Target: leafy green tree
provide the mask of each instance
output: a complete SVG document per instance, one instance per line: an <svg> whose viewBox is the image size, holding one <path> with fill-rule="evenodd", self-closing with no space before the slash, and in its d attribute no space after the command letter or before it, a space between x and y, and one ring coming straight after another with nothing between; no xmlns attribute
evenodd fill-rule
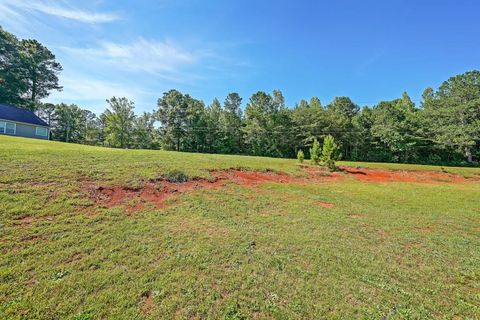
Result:
<svg viewBox="0 0 480 320"><path fill-rule="evenodd" d="M203 102L199 100L195 99L188 95L184 96L187 108L186 119L186 135L184 139L184 151L202 152L206 152L208 149L207 143L208 129L208 119L205 106Z"/></svg>
<svg viewBox="0 0 480 320"><path fill-rule="evenodd" d="M224 136L221 130L221 123L222 113L224 112L220 102L216 97L212 102L213 103L206 108L207 135L206 133L206 148L208 152L213 153L218 153L225 149L223 145L224 141Z"/></svg>
<svg viewBox="0 0 480 320"><path fill-rule="evenodd" d="M83 140L82 143L89 145L101 145L102 141L101 127L99 118L92 112L88 110L82 110L83 116L82 131L82 136Z"/></svg>
<svg viewBox="0 0 480 320"><path fill-rule="evenodd" d="M162 146L164 149L177 151L181 150L182 143L187 133L187 113L188 105L187 100L182 93L176 90L171 90L164 93L162 98L158 99L158 108L157 115L161 125Z"/></svg>
<svg viewBox="0 0 480 320"><path fill-rule="evenodd" d="M321 109L322 107L320 99L317 97L313 97L310 99L309 106L310 108L315 109Z"/></svg>
<svg viewBox="0 0 480 320"><path fill-rule="evenodd" d="M344 97L335 97L333 101L327 106L327 111L328 119L326 132L335 136L340 141L342 141L341 148L342 146L342 153L347 157L351 157L353 151L360 142L356 139L357 135L357 129L354 125L353 120L358 113L360 109L358 105L352 102L350 98L342 96Z"/></svg>
<svg viewBox="0 0 480 320"><path fill-rule="evenodd" d="M133 137L132 146L137 149L154 149L158 146L156 146L155 122L155 118L152 113L144 112L141 116L135 117L133 122L132 137Z"/></svg>
<svg viewBox="0 0 480 320"><path fill-rule="evenodd" d="M342 97L335 97L333 101L328 105L328 109L344 117L345 117L350 123L353 118L359 111L359 106L352 102L353 101L349 98L344 96Z"/></svg>
<svg viewBox="0 0 480 320"><path fill-rule="evenodd" d="M382 161L401 162L413 162L417 157L417 152L422 140L417 131L419 130L417 110L408 95L405 92L401 98L390 101L383 101L373 108L373 117L374 121L371 128L372 135L378 142L378 148L383 149L384 155Z"/></svg>
<svg viewBox="0 0 480 320"><path fill-rule="evenodd" d="M320 144L316 138L315 137L312 148L310 150L310 157L312 162L317 165L320 163L321 157L321 153Z"/></svg>
<svg viewBox="0 0 480 320"><path fill-rule="evenodd" d="M245 142L250 152L255 155L269 156L270 147L271 131L273 128L272 124L269 118L270 113L274 110L272 97L268 94L264 92L258 92L253 94L245 110L245 125L244 130L245 138Z"/></svg>
<svg viewBox="0 0 480 320"><path fill-rule="evenodd" d="M338 146L335 142L334 137L330 135L328 135L324 140L321 157L320 156L321 160L330 171L335 171L336 169L335 162L338 158L338 150L339 150Z"/></svg>
<svg viewBox="0 0 480 320"><path fill-rule="evenodd" d="M292 128L293 124L291 115L292 111L286 107L284 96L280 90L274 90L272 93L274 108L270 118L272 124L271 137L271 144L273 145L274 155L282 157L294 157L295 142L292 135Z"/></svg>
<svg viewBox="0 0 480 320"><path fill-rule="evenodd" d="M23 73L21 68L22 64L21 57L19 51L20 41L12 34L7 32L0 27L0 102L15 104L22 102L21 97L24 92L26 92L26 85L23 79Z"/></svg>
<svg viewBox="0 0 480 320"><path fill-rule="evenodd" d="M0 101L15 104L35 111L40 105L40 100L48 96L52 90L61 90L62 88L59 84L58 74L62 71L62 66L55 60L55 56L51 51L36 40L24 39L19 41L16 37L0 28Z"/></svg>
<svg viewBox="0 0 480 320"><path fill-rule="evenodd" d="M295 156L293 145L290 141L290 132L291 122L290 111L286 109L283 96L281 91L275 90L272 95L262 92L258 92L253 95L246 107L245 112L246 113L244 131L246 144L252 154L256 155L284 157L290 155Z"/></svg>
<svg viewBox="0 0 480 320"><path fill-rule="evenodd" d="M24 76L23 81L26 85L26 92L24 92L22 96L25 101L25 106L32 110L36 109L38 102L43 98L48 97L52 90L62 90L62 88L59 84L58 74L62 71L62 66L56 61L53 53L48 49L37 41L35 40L21 40L19 48L22 64L21 63L22 73Z"/></svg>
<svg viewBox="0 0 480 320"><path fill-rule="evenodd" d="M299 149L312 144L314 139L323 135L328 128L328 120L326 112L322 107L319 99L315 97L310 99L310 103L308 103L304 100L300 101L290 113L291 124L289 133L293 142L293 147Z"/></svg>
<svg viewBox="0 0 480 320"><path fill-rule="evenodd" d="M105 126L104 130L105 132L105 141L108 146L119 148L127 148L131 146L132 142L132 133L135 120L135 115L133 111L134 107L134 103L126 98L119 98L113 97L107 101L110 109L108 109L104 112Z"/></svg>
<svg viewBox="0 0 480 320"><path fill-rule="evenodd" d="M224 102L223 108L223 112L221 112L220 121L221 140L222 140L221 146L219 152L230 154L240 154L243 150L243 143L244 145L242 128L243 124L242 118L243 118L241 107L242 99L238 93L233 92L228 94Z"/></svg>
<svg viewBox="0 0 480 320"><path fill-rule="evenodd" d="M39 109L37 111L37 115L42 119L49 125L52 125L52 123L54 119L55 110L56 106L54 104L50 103L43 103L39 105Z"/></svg>
<svg viewBox="0 0 480 320"><path fill-rule="evenodd" d="M374 123L374 119L373 112L371 108L366 106L352 119L352 123L355 128L356 133L355 142L350 158L352 160L364 160L383 161L378 156L376 148L372 134L371 129Z"/></svg>
<svg viewBox="0 0 480 320"><path fill-rule="evenodd" d="M51 125L53 122L52 131L52 139L60 141L78 143L83 143L84 141L83 131L85 120L85 115L82 109L75 105L69 105L62 103L55 106L55 109L52 118Z"/></svg>
<svg viewBox="0 0 480 320"><path fill-rule="evenodd" d="M446 149L453 149L462 154L467 162L472 163L474 159L473 156L478 150L480 141L480 71L470 71L456 76L455 76L442 83L438 90L433 94L431 90L424 93L424 109L430 124L430 130L436 143Z"/></svg>

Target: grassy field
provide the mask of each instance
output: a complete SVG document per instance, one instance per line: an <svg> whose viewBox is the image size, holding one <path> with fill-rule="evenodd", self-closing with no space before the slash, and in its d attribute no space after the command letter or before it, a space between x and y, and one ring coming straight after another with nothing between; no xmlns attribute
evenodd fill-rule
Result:
<svg viewBox="0 0 480 320"><path fill-rule="evenodd" d="M480 177L479 168L449 168L359 163L342 163L351 166L401 170L428 170L453 173L470 178L463 182L367 182L343 173L338 174L339 179L327 179L309 183L289 183L267 182L253 186L243 186L232 182L221 188L199 189L170 198L162 209L149 205L134 213L128 212L124 206L99 206L90 198L85 185L137 187L146 181L155 181L173 172L181 172L189 178L212 178L211 170L235 168L283 172L296 177L306 176L306 172L293 160L151 151L118 150L0 136L0 319L267 319L383 319L480 319L480 183L474 179Z"/></svg>

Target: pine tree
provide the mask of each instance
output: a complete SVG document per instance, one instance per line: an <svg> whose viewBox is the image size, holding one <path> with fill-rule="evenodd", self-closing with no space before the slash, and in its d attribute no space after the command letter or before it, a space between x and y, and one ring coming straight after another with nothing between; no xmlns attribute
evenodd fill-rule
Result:
<svg viewBox="0 0 480 320"><path fill-rule="evenodd" d="M338 157L338 146L335 142L333 136L329 135L325 138L322 150L321 160L324 164L330 171L334 171L336 170L335 161Z"/></svg>
<svg viewBox="0 0 480 320"><path fill-rule="evenodd" d="M303 163L304 161L304 154L302 150L299 150L297 154L297 158L300 163Z"/></svg>
<svg viewBox="0 0 480 320"><path fill-rule="evenodd" d="M314 139L314 142L312 148L310 149L311 159L314 164L318 165L320 162L320 155L321 157L320 150L320 144L317 139Z"/></svg>

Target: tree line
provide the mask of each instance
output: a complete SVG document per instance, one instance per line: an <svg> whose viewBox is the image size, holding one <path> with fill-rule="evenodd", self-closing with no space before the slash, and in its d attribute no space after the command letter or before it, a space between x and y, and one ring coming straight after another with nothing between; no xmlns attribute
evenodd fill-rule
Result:
<svg viewBox="0 0 480 320"><path fill-rule="evenodd" d="M436 89L428 88L424 91L420 105L416 106L406 92L399 98L381 102L373 106L359 106L348 97L337 97L324 106L317 97L299 101L294 107L287 107L282 91L276 90L270 93L260 91L253 94L243 107L243 101L239 94L234 92L228 94L222 102L216 98L207 106L203 101L174 89L161 94L153 111L135 115L133 102L125 98L114 97L107 100L105 113L97 115L76 105L41 103L51 90L60 90L57 77L62 68L49 50L34 40L19 40L0 28L0 84L0 101L17 105L34 111L52 126L52 139L60 141L123 148L158 149L195 152L250 155L293 158L301 149L307 159L315 140L322 141L330 134L338 145L342 160L444 164L472 164L480 160L480 71L471 71L449 78Z"/></svg>

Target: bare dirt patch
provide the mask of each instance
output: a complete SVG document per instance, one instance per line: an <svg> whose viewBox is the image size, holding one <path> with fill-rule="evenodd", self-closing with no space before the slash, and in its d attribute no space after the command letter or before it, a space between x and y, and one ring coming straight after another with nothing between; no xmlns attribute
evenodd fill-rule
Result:
<svg viewBox="0 0 480 320"><path fill-rule="evenodd" d="M327 202L320 201L319 204L321 207L328 208L334 208L335 206L335 204Z"/></svg>
<svg viewBox="0 0 480 320"><path fill-rule="evenodd" d="M122 186L96 187L91 187L89 191L91 200L98 205L108 207L113 207L121 205L125 205L130 213L143 209L146 203L152 203L158 208L163 208L166 200L176 195L199 189L211 189L223 186L223 181L217 179L212 181L201 179L191 181L178 183L166 181L147 182L140 187L134 189Z"/></svg>
<svg viewBox="0 0 480 320"><path fill-rule="evenodd" d="M142 313L147 315L150 314L154 306L154 301L153 296L151 292L146 292L142 294L140 298L141 305L141 309Z"/></svg>
<svg viewBox="0 0 480 320"><path fill-rule="evenodd" d="M304 183L311 179L315 178L314 176L309 174L309 177L293 177L284 173L267 171L267 172L252 171L236 170L226 170L224 171L215 171L211 173L216 179L223 181L228 181L243 186L251 187L259 185L266 182L287 183ZM330 175L323 177L323 178L327 179Z"/></svg>
<svg viewBox="0 0 480 320"><path fill-rule="evenodd" d="M191 180L181 179L177 183L175 179L161 178L144 182L134 186L97 186L91 183L84 186L92 202L97 206L109 207L124 206L128 214L143 210L149 203L157 208L164 208L166 200L181 194L201 189L216 189L224 187L228 182L247 187L256 187L266 182L307 184L314 183L329 182L341 180L350 175L362 181L375 182L392 182L396 181L437 183L444 182L461 182L472 181L463 177L442 173L421 171L394 171L378 169L357 169L347 167L341 168L342 172L328 172L320 167L307 167L303 169L308 175L304 177L293 177L284 173L251 171L235 169L210 172L214 179L195 179ZM319 202L320 207L333 208L334 204L326 202ZM89 211L90 216L95 214Z"/></svg>
<svg viewBox="0 0 480 320"><path fill-rule="evenodd" d="M475 179L468 179L464 177L447 173L427 171L409 171L393 170L377 169L365 168L359 169L347 167L343 167L342 170L348 175L354 176L357 180L372 182L396 182L429 183L436 183L449 182L460 183L464 182L475 181Z"/></svg>
<svg viewBox="0 0 480 320"><path fill-rule="evenodd" d="M158 208L164 208L166 200L181 194L201 189L216 189L224 187L228 182L247 187L256 187L266 182L287 183L303 183L314 180L318 181L339 178L332 175L300 177L293 177L283 173L236 170L226 170L222 171L212 171L213 180L201 179L195 179L183 182L174 182L164 179L160 179L146 182L134 188L122 186L97 186L91 183L85 187L91 199L95 205L106 207L124 206L129 214L144 209L147 203L151 203ZM326 206L331 207L331 204L323 204ZM90 210L89 215L94 215Z"/></svg>

